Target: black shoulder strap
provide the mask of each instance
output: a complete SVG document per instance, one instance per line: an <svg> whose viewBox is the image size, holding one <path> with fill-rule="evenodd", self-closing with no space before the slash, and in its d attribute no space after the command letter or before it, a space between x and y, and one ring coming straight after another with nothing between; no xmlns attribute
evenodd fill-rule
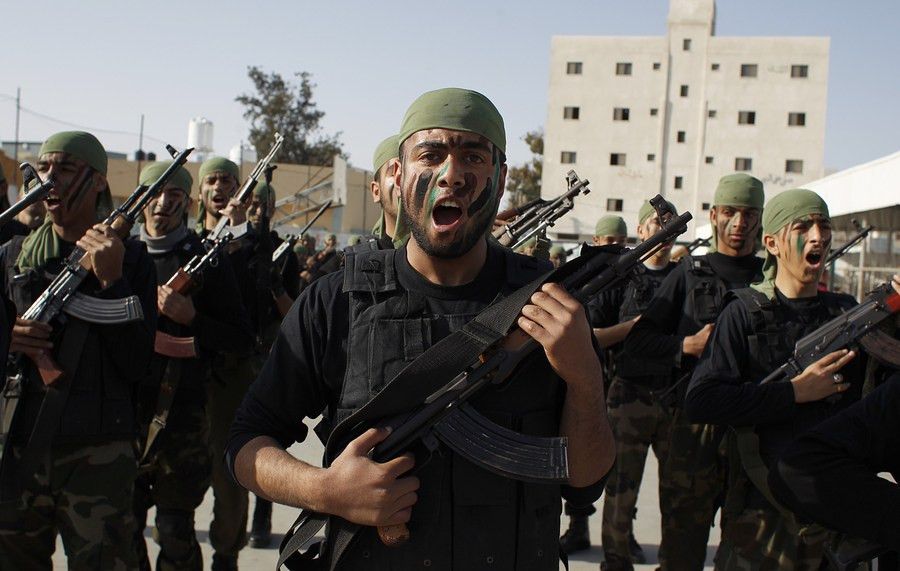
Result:
<svg viewBox="0 0 900 571"><path fill-rule="evenodd" d="M735 299L744 305L750 316L752 333L748 339L750 346L750 354L756 356L762 364L774 367L778 365L773 362L774 351L780 346L779 340L781 336L778 317L776 313L777 304L763 293L753 288L744 288L736 290L731 290L726 294L723 306L731 299Z"/></svg>
<svg viewBox="0 0 900 571"><path fill-rule="evenodd" d="M343 292L363 292L380 293L392 291L397 288L396 270L394 264L394 257L397 250L372 250L360 252L349 251L345 250Z"/></svg>

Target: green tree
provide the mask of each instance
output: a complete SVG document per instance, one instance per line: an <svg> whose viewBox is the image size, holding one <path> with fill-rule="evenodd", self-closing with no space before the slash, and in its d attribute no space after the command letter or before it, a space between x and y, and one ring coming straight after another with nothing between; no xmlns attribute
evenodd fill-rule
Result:
<svg viewBox="0 0 900 571"><path fill-rule="evenodd" d="M542 130L530 131L523 137L533 155L532 159L520 166L510 167L508 171L506 189L512 196L514 204L521 205L533 199L540 197L544 140Z"/></svg>
<svg viewBox="0 0 900 571"><path fill-rule="evenodd" d="M280 162L315 165L330 165L335 155L344 155L339 133L332 135L321 134L320 121L326 113L318 109L313 99L314 84L310 81L310 73L298 72L294 74L295 81L287 81L277 72L267 73L255 66L249 66L248 75L254 86L255 94L242 94L235 99L245 107L244 118L250 121L250 141L261 157L268 153L277 131L286 138L276 160Z"/></svg>

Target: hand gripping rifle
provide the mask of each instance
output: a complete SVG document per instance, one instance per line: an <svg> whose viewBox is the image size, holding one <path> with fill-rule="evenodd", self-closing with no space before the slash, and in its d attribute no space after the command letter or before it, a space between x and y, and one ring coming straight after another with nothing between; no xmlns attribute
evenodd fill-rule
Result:
<svg viewBox="0 0 900 571"><path fill-rule="evenodd" d="M832 251L825 262L825 266L833 263L838 259L848 253L851 248L866 238L871 231L875 229L875 225L870 225L864 228L862 226L856 219L852 219L851 221L857 232L850 240L840 247Z"/></svg>
<svg viewBox="0 0 900 571"><path fill-rule="evenodd" d="M861 345L871 354L895 367L900 368L900 347L897 347L897 342L882 332L873 330L875 326L900 310L900 295L893 290L891 283L887 282L877 287L859 304L837 317L824 324L814 331L796 342L794 352L787 362L763 379L760 384L783 380L788 381L801 373L809 366L828 354L841 349Z"/></svg>
<svg viewBox="0 0 900 571"><path fill-rule="evenodd" d="M469 331L459 331L434 345L394 378L378 396L334 429L326 446L325 465L329 465L351 440L373 425L370 419L397 401L399 390L418 399L421 393L425 398L401 419L387 421L392 428L390 435L370 451L371 458L378 462L386 462L401 455L420 442L433 451L441 441L457 453L484 469L517 480L548 483L568 482L567 443L566 438L542 438L524 435L496 425L478 413L469 403L487 388L507 381L526 357L542 347L518 327L509 327L505 335L497 334L493 343L479 345L480 353L468 346L464 353L476 355L472 361L450 365L440 357L462 353L459 343ZM661 247L686 231L686 224L692 217L689 212L670 218L664 199L658 196L650 200L665 222L658 232L632 250L617 246L585 247L581 256L553 272L548 280L562 284L575 298L584 303L625 279ZM295 533L284 543L278 568L315 534L328 516L305 511L300 517ZM543 281L538 280L484 310L471 324L487 322L480 319L490 312L492 320L509 314L511 324L531 294ZM400 545L410 536L404 525L379 527L379 536L386 545ZM354 535L360 527L341 520L342 533ZM576 186L583 185L572 172ZM430 371L437 373L420 376L419 372ZM484 333L487 326L474 325ZM341 556L335 548L335 562Z"/></svg>
<svg viewBox="0 0 900 571"><path fill-rule="evenodd" d="M24 184L26 188L31 181L35 181L36 185L27 191L24 197L14 204L0 215L0 227L4 226L16 216L31 205L41 200L45 199L51 189L56 185L52 180L42 181L35 170L33 166L28 163L22 163L19 168L24 173Z"/></svg>
<svg viewBox="0 0 900 571"><path fill-rule="evenodd" d="M100 324L127 323L143 319L140 301L136 294L122 300L105 300L84 295L76 291L92 270L90 256L83 248L76 246L65 262L64 268L24 314L21 318L47 323L63 312L86 322ZM120 238L126 239L137 217L148 203L159 193L177 169L185 163L193 148L189 148L179 153L167 144L167 149L175 160L151 186L139 185L126 201L112 212L103 223L113 229ZM50 355L46 352L34 360L45 384L50 385L59 380L63 373Z"/></svg>
<svg viewBox="0 0 900 571"><path fill-rule="evenodd" d="M270 163L284 142L284 137L276 132L275 137L275 142L265 157L260 160L235 194L235 198L240 202L245 202L252 192L256 185L260 176L263 176ZM221 215L215 227L204 239L204 243L208 249L212 247L213 243L221 239L231 240L240 238L248 231L248 225L246 221L234 227L229 226L229 218Z"/></svg>
<svg viewBox="0 0 900 571"><path fill-rule="evenodd" d="M574 170L570 170L567 175L568 190L564 193L551 201L536 199L524 207L532 206L514 221L494 231L494 236L502 245L507 246L514 250L526 242L532 237L548 227L552 227L557 220L569 212L574 206L573 199L582 193L587 194L591 191L587 186L590 181L579 179Z"/></svg>
<svg viewBox="0 0 900 571"><path fill-rule="evenodd" d="M309 222L302 228L298 234L288 236L274 251L272 255L272 263L279 263L285 255L307 231L332 204L332 200L328 199L319 209Z"/></svg>

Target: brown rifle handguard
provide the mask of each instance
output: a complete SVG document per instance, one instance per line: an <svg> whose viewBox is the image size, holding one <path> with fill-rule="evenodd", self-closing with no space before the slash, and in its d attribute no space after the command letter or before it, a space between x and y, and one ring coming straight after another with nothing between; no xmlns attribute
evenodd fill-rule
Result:
<svg viewBox="0 0 900 571"><path fill-rule="evenodd" d="M192 358L197 357L197 347L195 337L176 337L157 330L154 345L155 352L166 357L177 358Z"/></svg>
<svg viewBox="0 0 900 571"><path fill-rule="evenodd" d="M397 547L401 546L407 542L410 536L409 531L405 524L395 524L397 525L383 526L379 526L377 530L379 537L384 545L388 547Z"/></svg>
<svg viewBox="0 0 900 571"><path fill-rule="evenodd" d="M64 372L52 356L47 352L43 352L38 356L28 355L37 367L42 380L46 386L50 386L57 382L64 376Z"/></svg>
<svg viewBox="0 0 900 571"><path fill-rule="evenodd" d="M192 291L194 284L193 278L180 267L170 278L165 285L169 287L176 292L183 295L187 295Z"/></svg>

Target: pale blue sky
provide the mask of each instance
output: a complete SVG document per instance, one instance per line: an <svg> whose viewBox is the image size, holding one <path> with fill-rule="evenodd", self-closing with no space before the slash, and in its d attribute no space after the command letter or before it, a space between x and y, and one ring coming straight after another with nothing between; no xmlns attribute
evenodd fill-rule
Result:
<svg viewBox="0 0 900 571"><path fill-rule="evenodd" d="M215 123L215 151L224 155L248 133L241 106L233 99L251 88L246 71L251 64L288 76L297 71L310 71L317 86L314 97L326 115L322 124L328 133L338 132L353 165L369 169L374 146L397 129L406 106L423 91L446 86L470 87L489 95L506 119L510 163L518 164L530 158L521 136L545 123L550 39L553 35L659 36L665 33L668 0L604 0L412 2L408 0L307 2L160 1L139 3L126 1L34 2L4 0L5 14L17 16L4 25L6 53L0 71L0 140L14 140L16 87L21 87L23 108L93 130L110 150L131 153L137 148L141 113L145 115L145 149L162 153L162 141L185 146L189 119L203 115ZM831 42L825 167L845 168L898 151L900 127L900 3L896 0L720 0L717 4L717 36L830 36ZM19 140L38 140L70 126L23 111Z"/></svg>

